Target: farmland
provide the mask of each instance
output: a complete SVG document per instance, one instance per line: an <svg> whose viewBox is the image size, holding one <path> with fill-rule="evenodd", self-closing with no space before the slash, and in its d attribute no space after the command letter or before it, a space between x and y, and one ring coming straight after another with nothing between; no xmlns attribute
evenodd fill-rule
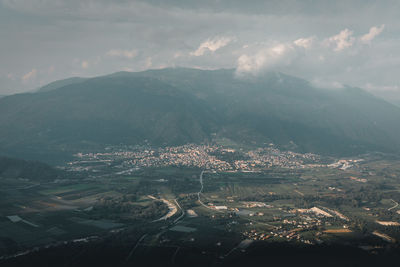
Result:
<svg viewBox="0 0 400 267"><path fill-rule="evenodd" d="M297 168L274 166L263 168L256 166L250 171L221 171L193 166L150 166L133 169L127 165L130 171L117 174L113 167L97 172L68 170L69 177L60 180L40 182L25 179L1 177L0 216L0 255L2 261L12 265L15 259L22 260L48 253L49 249L57 251L67 248L71 253L78 247L94 249L104 245L118 247L119 263L131 263L150 260L148 255L161 255L156 261L164 261L171 265L187 264L192 257L205 264L216 262L227 264L244 253L252 253L260 246L290 245L295 248L327 246L347 246L370 255L378 255L389 249L397 250L399 237L400 208L397 204L400 200L400 187L398 182L400 171L400 160L381 155L366 155L361 159L337 159L322 165ZM351 167L342 167L350 161ZM72 257L81 257L79 253ZM202 176L203 188L200 182Z"/></svg>

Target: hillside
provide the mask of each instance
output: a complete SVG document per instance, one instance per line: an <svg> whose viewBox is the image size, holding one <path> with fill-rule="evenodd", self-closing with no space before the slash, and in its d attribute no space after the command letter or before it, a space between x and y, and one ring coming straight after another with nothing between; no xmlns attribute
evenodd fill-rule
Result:
<svg viewBox="0 0 400 267"><path fill-rule="evenodd" d="M39 92L45 92L50 91L66 86L70 85L77 84L86 80L88 79L86 78L76 77L72 77L70 78L69 78L53 82L46 85L38 89Z"/></svg>
<svg viewBox="0 0 400 267"><path fill-rule="evenodd" d="M13 95L0 99L0 152L19 156L47 158L63 154L68 155L81 149L92 149L111 144L137 144L145 142L155 145L173 145L191 142L198 143L210 141L214 136L227 137L240 143L261 145L272 142L284 148L334 155L348 155L373 151L396 152L400 145L400 109L357 88L346 88L338 90L316 89L306 81L279 73L271 72L259 77L240 79L235 76L234 70L219 70L211 71L177 68L132 73L124 72L88 79L75 78L50 84L34 93Z"/></svg>
<svg viewBox="0 0 400 267"><path fill-rule="evenodd" d="M33 181L49 181L54 180L62 176L63 172L52 167L44 163L33 161L28 161L19 159L4 157L0 156L0 178L14 178L27 179Z"/></svg>

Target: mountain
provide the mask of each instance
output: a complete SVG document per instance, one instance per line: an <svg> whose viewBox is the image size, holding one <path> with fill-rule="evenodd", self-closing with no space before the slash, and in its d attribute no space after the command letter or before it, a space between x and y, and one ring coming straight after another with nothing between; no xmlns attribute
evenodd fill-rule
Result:
<svg viewBox="0 0 400 267"><path fill-rule="evenodd" d="M400 107L400 100L396 100L398 101L392 101L393 104L399 107Z"/></svg>
<svg viewBox="0 0 400 267"><path fill-rule="evenodd" d="M109 75L87 79L73 78L50 84L34 93L13 95L0 99L0 152L19 156L49 159L62 154L68 155L79 150L119 144L139 144L145 141L155 145L176 145L191 142L199 143L210 141L215 136L231 138L239 143L261 145L272 142L284 148L294 149L303 152L312 152L334 155L349 155L373 151L396 152L400 145L400 108L382 100L360 89L347 87L343 89L333 90L315 88L307 81L280 73L272 72L256 77L236 77L235 70L201 70L181 68L171 68L133 73L120 72Z"/></svg>
<svg viewBox="0 0 400 267"><path fill-rule="evenodd" d="M53 82L46 85L42 87L37 90L39 92L45 92L50 91L61 88L62 87L70 85L77 84L86 80L88 79L86 78L76 77L72 77L70 78L69 78Z"/></svg>
<svg viewBox="0 0 400 267"><path fill-rule="evenodd" d="M189 91L198 97L207 101L218 113L223 115L224 134L236 140L256 141L261 142L267 140L282 145L294 142L302 152L309 151L330 154L350 154L361 153L372 150L396 151L400 142L400 109L358 88L352 88L348 87L341 90L328 90L314 87L307 81L280 73L271 72L261 76L241 79L236 79L234 70L201 71L190 69L166 69L149 71L139 74L151 77L156 77L184 91ZM118 75L123 76L123 72Z"/></svg>

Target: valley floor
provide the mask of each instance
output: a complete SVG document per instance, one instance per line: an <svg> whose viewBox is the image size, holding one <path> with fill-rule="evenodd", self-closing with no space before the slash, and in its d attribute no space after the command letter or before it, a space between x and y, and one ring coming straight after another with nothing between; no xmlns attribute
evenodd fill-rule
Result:
<svg viewBox="0 0 400 267"><path fill-rule="evenodd" d="M123 164L125 160L115 159L105 167L103 163L94 166L94 161L76 163L72 166L92 166L80 172L85 179L68 179L46 183L2 177L0 181L0 262L6 266L16 266L31 261L43 266L75 266L92 261L101 266L111 266L102 256L108 255L115 267L141 263L148 266L203 266L207 265L224 266L240 265L247 261L255 265L268 262L290 265L297 256L299 266L307 261L305 254L316 258L308 262L312 267L322 260L327 267L327 259L338 264L347 261L353 266L366 266L382 261L387 263L398 258L400 234L400 185L400 161L383 157L379 158L371 155L362 158L336 160L326 163L307 162L308 167L288 168L280 166L261 167L256 165L250 170L224 171L203 167L162 165L140 167ZM120 165L130 172L115 173L115 167ZM225 163L243 159L225 159ZM335 257L335 253L345 256Z"/></svg>

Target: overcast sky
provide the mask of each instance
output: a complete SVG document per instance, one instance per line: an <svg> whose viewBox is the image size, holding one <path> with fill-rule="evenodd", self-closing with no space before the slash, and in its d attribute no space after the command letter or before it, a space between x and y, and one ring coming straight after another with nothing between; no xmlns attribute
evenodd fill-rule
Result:
<svg viewBox="0 0 400 267"><path fill-rule="evenodd" d="M58 0L0 0L0 95L28 91L55 80L75 76L91 77L123 70L132 71L178 66L207 69L236 68L238 75L261 75L267 71L273 70L307 79L319 87L338 88L344 84L361 87L383 97L392 98L400 103L400 21L399 17L400 1L370 1L366 0L324 1L294 1L278 0L274 1L212 0L193 1L185 0L112 1Z"/></svg>

